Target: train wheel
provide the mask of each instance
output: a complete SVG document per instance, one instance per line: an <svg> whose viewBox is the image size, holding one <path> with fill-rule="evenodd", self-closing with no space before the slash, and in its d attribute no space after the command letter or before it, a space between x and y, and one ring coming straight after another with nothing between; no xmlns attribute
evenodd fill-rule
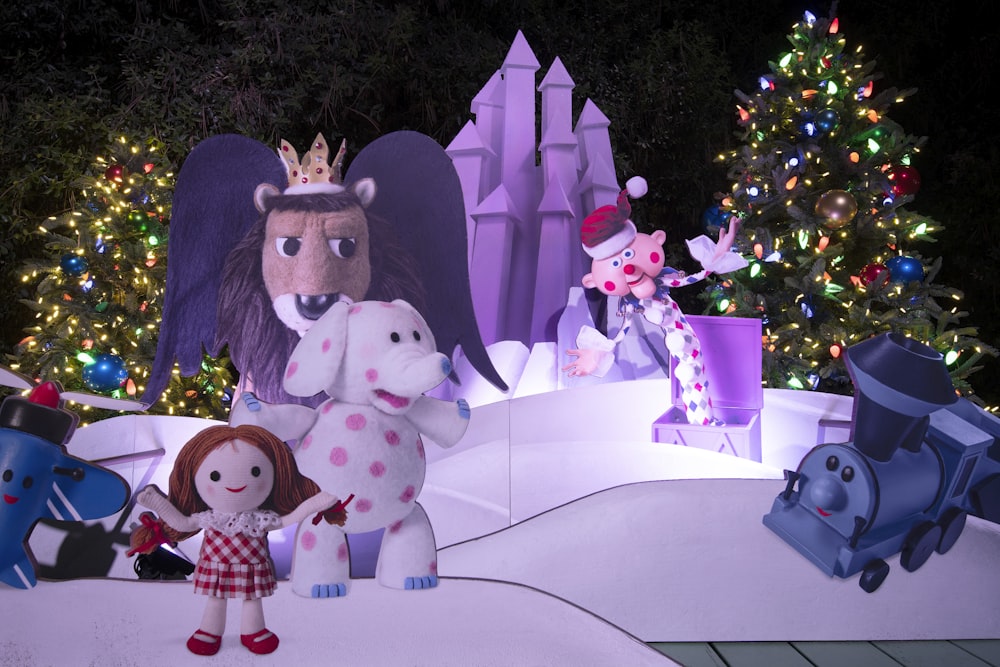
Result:
<svg viewBox="0 0 1000 667"><path fill-rule="evenodd" d="M907 536L900 554L900 565L909 572L915 571L924 564L937 547L940 541L942 532L941 527L930 521L926 521L914 527Z"/></svg>
<svg viewBox="0 0 1000 667"><path fill-rule="evenodd" d="M883 559L875 559L865 565L859 580L859 585L865 592L870 593L874 592L884 581L889 573L890 567Z"/></svg>
<svg viewBox="0 0 1000 667"><path fill-rule="evenodd" d="M939 554L946 554L957 541L961 534L965 526L967 513L958 507L952 507L943 514L938 524L941 528L942 533L939 544L936 549Z"/></svg>

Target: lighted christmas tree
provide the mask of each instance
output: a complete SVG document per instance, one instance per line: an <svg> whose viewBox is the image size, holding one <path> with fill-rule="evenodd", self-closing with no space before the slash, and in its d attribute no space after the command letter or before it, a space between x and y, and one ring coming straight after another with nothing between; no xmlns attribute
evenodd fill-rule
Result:
<svg viewBox="0 0 1000 667"><path fill-rule="evenodd" d="M788 38L792 48L779 56L752 95L737 91L741 148L719 158L728 164L733 190L705 213L707 222L737 214L742 220L739 248L752 258L750 267L719 282L707 296L717 312L762 319L764 330L764 382L772 388L801 388L848 393L852 388L843 360L843 349L884 331L898 332L926 343L943 354L956 387L965 395L972 391L967 379L984 354L996 355L997 351L976 338L976 328L960 326L962 293L934 282L942 262L920 253L941 227L936 221L907 209L920 188L920 176L914 164L925 139L908 136L888 115L888 109L913 93L882 86L873 61L865 61L861 48L848 49L835 15L823 20L807 13Z"/></svg>
<svg viewBox="0 0 1000 667"><path fill-rule="evenodd" d="M21 280L37 286L35 299L23 301L37 315L9 361L12 369L39 380L58 380L67 391L95 393L120 399L134 399L142 394L155 353L165 283L169 214L174 181L171 165L158 141L152 139L136 144L122 137L110 147L108 156L98 157L80 184L80 206L68 214L45 221L40 229L49 257L24 265ZM232 383L227 359L205 359L200 375L183 379L176 372L162 399L148 409L150 413L226 418ZM118 413L80 405L88 422Z"/></svg>

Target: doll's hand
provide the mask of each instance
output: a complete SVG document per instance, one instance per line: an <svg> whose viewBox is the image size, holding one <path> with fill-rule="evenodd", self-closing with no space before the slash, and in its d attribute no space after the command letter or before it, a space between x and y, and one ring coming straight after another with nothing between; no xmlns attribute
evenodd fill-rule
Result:
<svg viewBox="0 0 1000 667"><path fill-rule="evenodd" d="M169 502L162 492L154 485L149 485L140 490L136 495L136 503L153 510L162 515L164 508L170 506Z"/></svg>
<svg viewBox="0 0 1000 667"><path fill-rule="evenodd" d="M354 499L354 494L350 494L344 501L338 501L329 508L317 513L312 520L312 525L317 525L324 519L330 524L335 524L342 527L346 522L347 518L346 506Z"/></svg>

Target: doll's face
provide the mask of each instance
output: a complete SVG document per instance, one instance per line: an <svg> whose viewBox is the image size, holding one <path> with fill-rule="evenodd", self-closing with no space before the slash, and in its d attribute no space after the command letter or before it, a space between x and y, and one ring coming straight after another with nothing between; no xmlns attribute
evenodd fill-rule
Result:
<svg viewBox="0 0 1000 667"><path fill-rule="evenodd" d="M640 300L654 295L656 287L654 279L664 267L665 258L662 246L666 236L662 230L655 230L652 235L639 233L630 245L618 254L592 262L591 272L583 277L583 286L590 288L595 288L608 295L623 296L631 293Z"/></svg>
<svg viewBox="0 0 1000 667"><path fill-rule="evenodd" d="M212 509L222 512L237 512L258 509L270 495L274 482L274 468L267 456L253 445L239 439L235 439L224 444L207 455L195 474L195 487L202 500Z"/></svg>

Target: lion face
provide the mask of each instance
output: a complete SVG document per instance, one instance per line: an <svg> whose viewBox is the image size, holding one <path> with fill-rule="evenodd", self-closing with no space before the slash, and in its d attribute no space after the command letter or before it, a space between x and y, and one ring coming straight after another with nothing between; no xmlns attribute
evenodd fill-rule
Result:
<svg viewBox="0 0 1000 667"><path fill-rule="evenodd" d="M357 205L335 212L272 211L268 217L262 255L262 267L265 286L278 317L286 326L302 336L334 303L341 301L356 302L364 299L371 282L368 223L363 209Z"/></svg>

